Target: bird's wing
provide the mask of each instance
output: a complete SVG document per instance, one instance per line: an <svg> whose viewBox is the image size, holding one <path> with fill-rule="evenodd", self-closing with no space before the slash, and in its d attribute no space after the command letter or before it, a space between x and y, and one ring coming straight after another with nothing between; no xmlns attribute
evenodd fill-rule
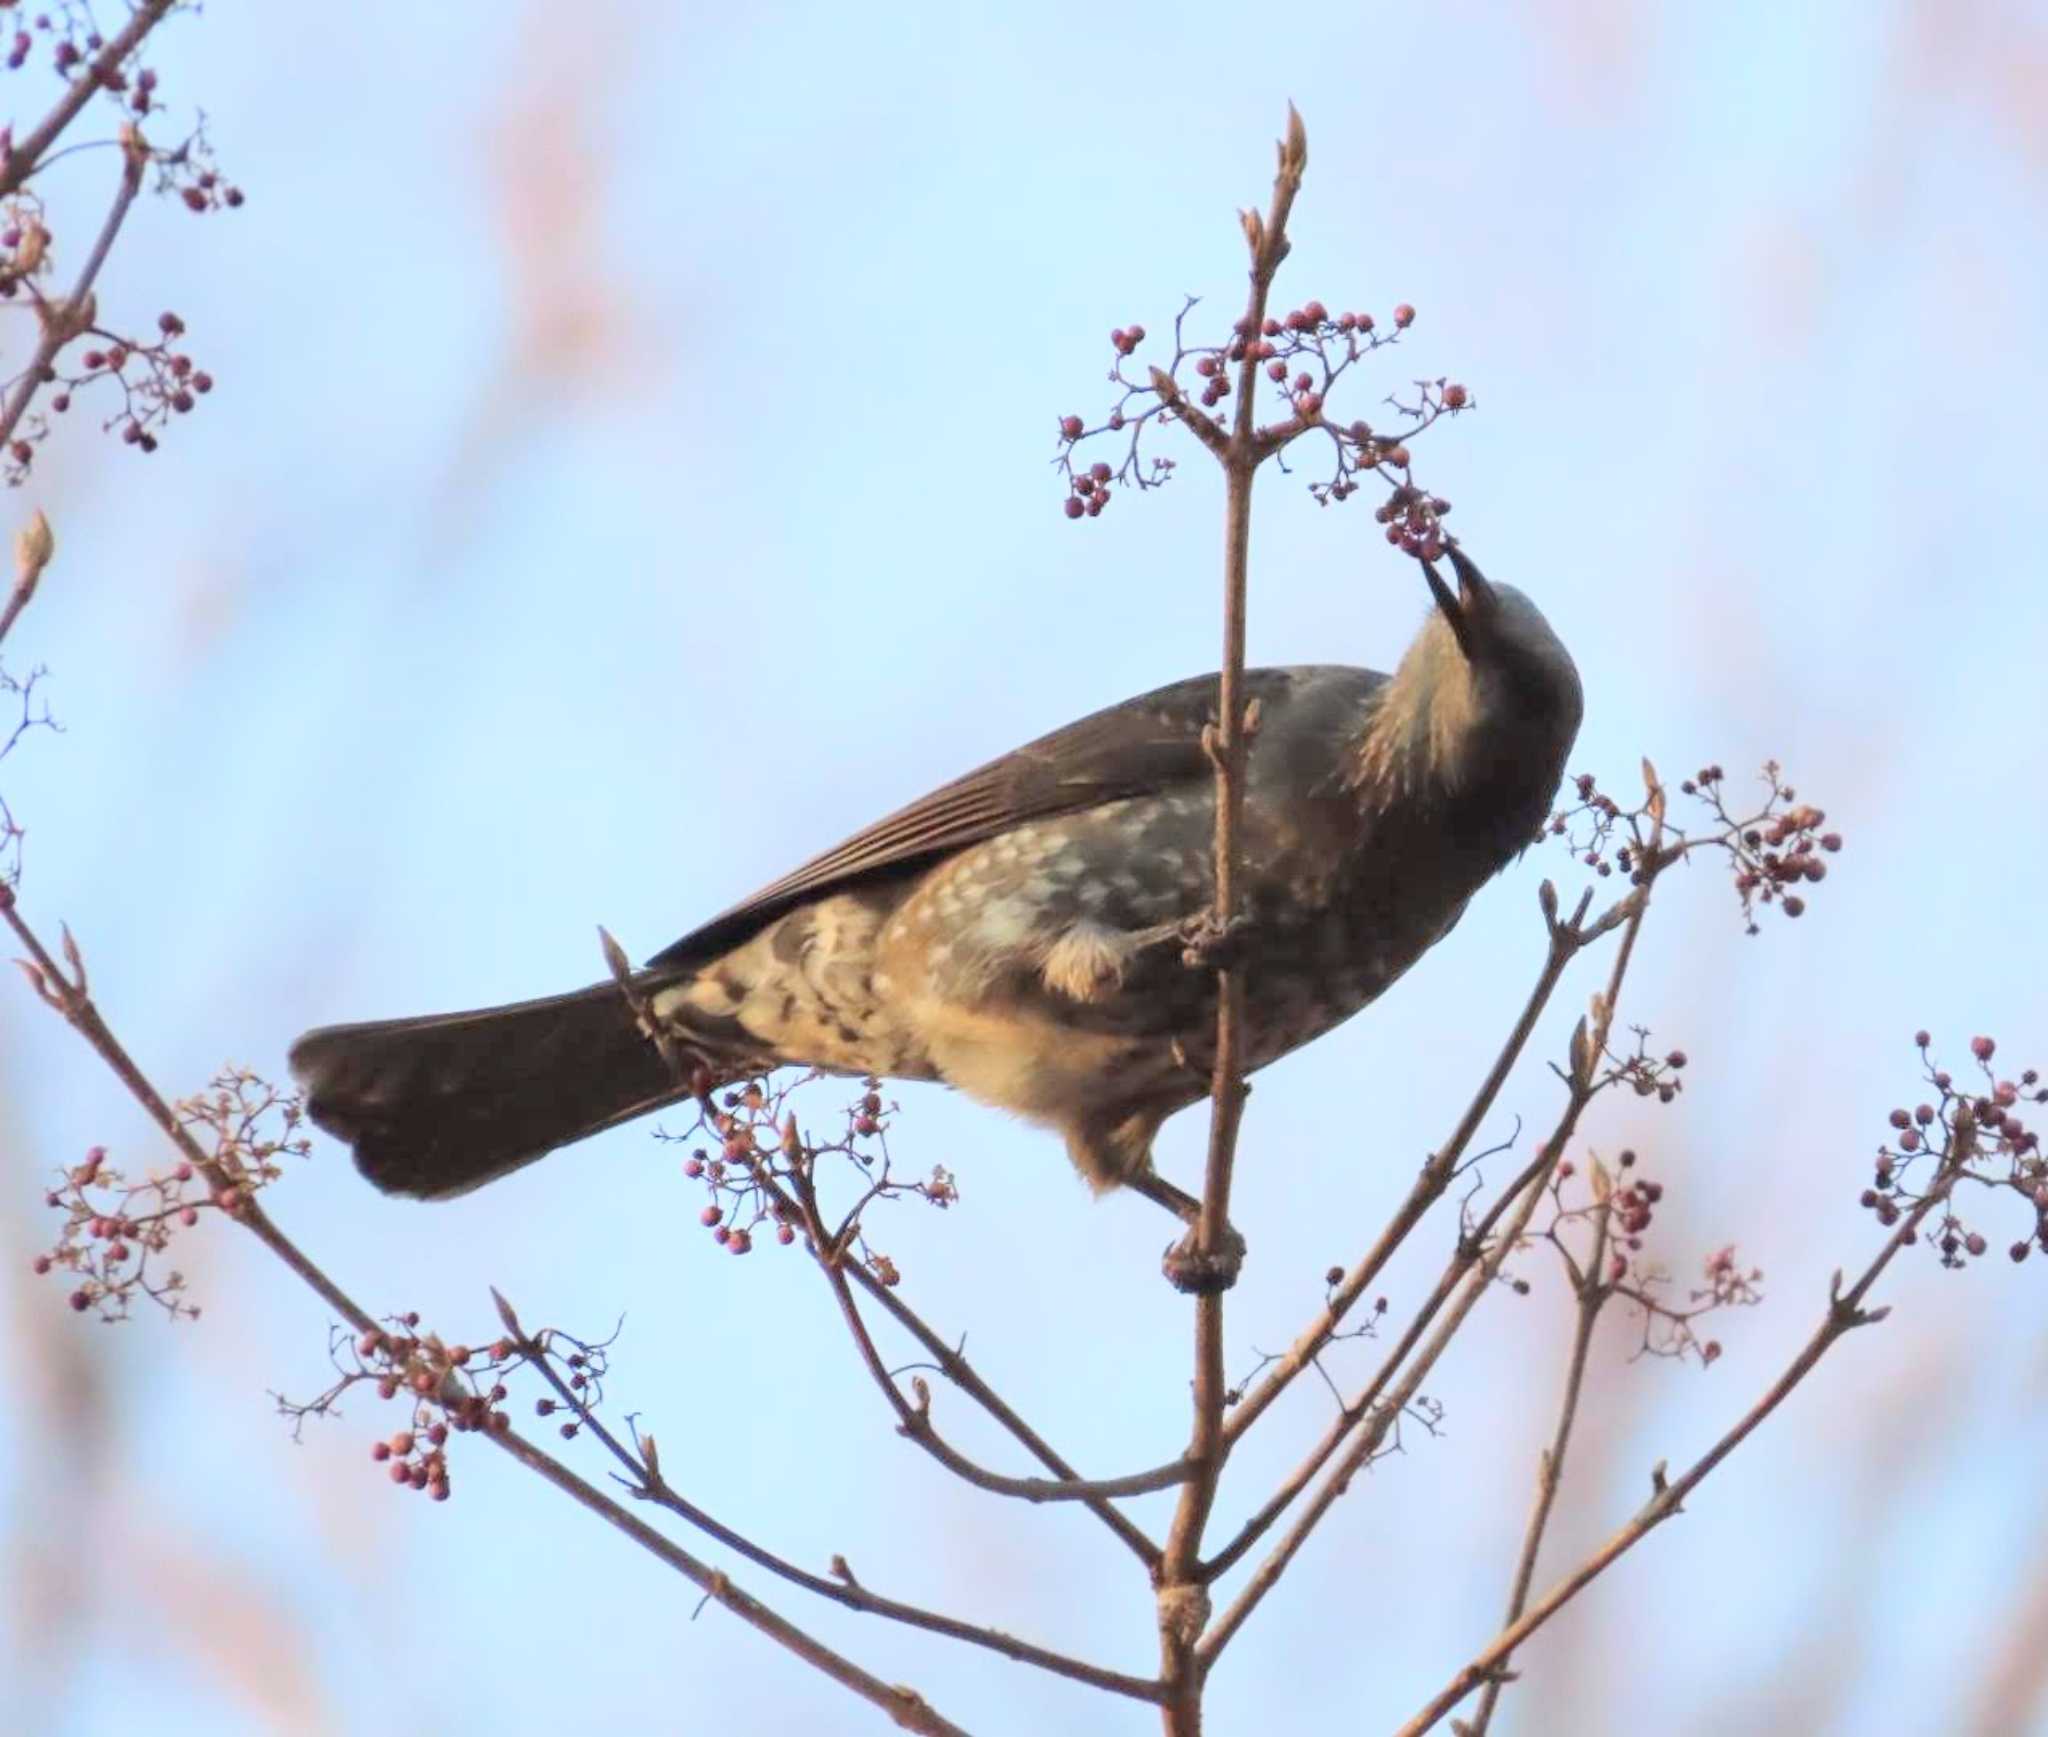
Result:
<svg viewBox="0 0 2048 1737"><path fill-rule="evenodd" d="M1213 771L1201 745L1202 728L1217 717L1219 678L1213 674L1177 682L1083 718L956 779L812 859L676 942L649 962L657 968L705 958L742 941L776 916L810 899L880 875L930 862L1029 821L1212 779ZM1295 694L1321 677L1363 675L1315 665L1247 671L1247 700L1259 701L1263 731Z"/></svg>

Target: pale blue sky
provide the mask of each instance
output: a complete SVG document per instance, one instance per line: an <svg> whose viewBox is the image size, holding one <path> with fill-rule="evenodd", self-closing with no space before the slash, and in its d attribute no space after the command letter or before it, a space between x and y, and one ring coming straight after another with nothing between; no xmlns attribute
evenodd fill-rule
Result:
<svg viewBox="0 0 2048 1737"><path fill-rule="evenodd" d="M48 508L62 552L8 657L47 662L66 731L8 762L7 798L30 822L26 908L78 931L107 1011L160 1081L191 1089L227 1057L273 1072L305 1025L532 995L594 977L598 921L643 954L883 809L1068 717L1215 662L1218 492L1191 451L1173 488L1070 526L1045 463L1057 414L1098 407L1111 325L1166 327L1185 290L1232 316L1242 270L1234 207L1262 200L1290 96L1312 141L1283 295L1421 315L1353 412L1417 372L1470 382L1481 411L1430 437L1426 470L1482 564L1536 596L1579 659L1589 705L1575 764L1610 778L1777 756L1850 840L1806 920L1746 941L1716 876L1686 876L1650 929L1627 1011L1694 1058L1679 1106L1603 1113L1593 1143L1654 1153L1674 1263L1736 1236L1770 1278L1711 1373L1625 1363L1626 1329L1605 1344L1584 1465L1541 1579L1636 1506L1651 1461L1693 1454L1745 1407L1810 1329L1832 1268L1868 1257L1860 1168L1912 1078L1912 1029L2048 1046L2039 939L2044 337L2048 20L2029 5L1413 6L1291 18L1224 7L653 7L212 8L166 35L166 94L203 103L248 207L230 219L144 207L102 284L102 309L138 323L175 306L219 389L147 462L71 428L11 509ZM372 1405L292 1446L264 1394L319 1383L326 1317L255 1253L209 1233L186 1260L210 1312L199 1328L82 1326L49 1284L0 1289L0 1549L73 1545L94 1619L85 1651L0 1649L0 1702L32 1694L56 1733L638 1729L741 1734L881 1727L655 1566L490 1453L463 1453L445 1509L389 1494L367 1461ZM1892 1324L1845 1347L1756 1442L1529 1654L1506 1730L1950 1732L2042 1550L2040 1264L1953 1276L1909 1262ZM495 1282L533 1319L598 1330L626 1312L614 1395L658 1432L671 1477L807 1565L843 1552L871 1584L1145 1670L1154 1646L1140 1577L1085 1517L1009 1507L948 1481L894 1434L810 1275L790 1259L716 1257L668 1155L637 1125L438 1210L378 1199L329 1146L272 1203L363 1299L482 1337ZM1360 1482L1213 1680L1216 1729L1392 1728L1492 1631L1562 1349L1565 1300L1496 1301L1434 1381L1448 1429ZM1086 1199L1054 1142L934 1090L903 1089L898 1154L957 1172L962 1207L888 1222L911 1293L1088 1470L1156 1464L1184 1432L1187 1308L1158 1281L1155 1209ZM1292 1335L1330 1264L1361 1249L1503 1035L1538 954L1532 857L1377 1009L1263 1077L1246 1128L1233 1361ZM1388 665L1421 615L1422 592L1369 520L1269 478L1254 538L1253 656ZM786 1595L750 1571L746 1584L980 1733L1151 1731L1152 1715ZM0 996L0 1072L23 1265L42 1171L97 1140L146 1163L142 1126L54 1021ZM1227 1511L1251 1504L1325 1417L1308 1383L1234 1466ZM81 156L60 193L60 247L100 199L112 158ZM223 1669L169 1611L229 1612L240 1668ZM1167 1129L1163 1165L1190 1180L1203 1132L1194 1114ZM1508 1098L1534 1125L1556 1093L1532 1064ZM945 1396L942 1417L1002 1465L1013 1460ZM1449 1230L1388 1280L1416 1297ZM37 1401L67 1368L98 1410Z"/></svg>

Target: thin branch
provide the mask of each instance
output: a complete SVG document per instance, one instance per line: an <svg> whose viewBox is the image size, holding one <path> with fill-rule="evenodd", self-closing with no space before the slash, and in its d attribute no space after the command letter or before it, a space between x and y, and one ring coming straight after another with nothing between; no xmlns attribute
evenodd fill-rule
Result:
<svg viewBox="0 0 2048 1737"><path fill-rule="evenodd" d="M1547 1173L1550 1159L1547 1145L1503 1190L1488 1210L1464 1232L1432 1291L1384 1359L1372 1381L1338 1411L1322 1437L1283 1482L1204 1568L1211 1582L1234 1566L1286 1511L1374 1406L1468 1273L1481 1259L1498 1224ZM1559 923L1549 883L1543 884L1541 903L1552 934L1552 956L1488 1081L1466 1112L1439 1159L1451 1175L1477 1130L1551 992L1544 982L1554 968L1561 972L1556 950L1569 945L1573 954L1635 913L1641 901L1635 893L1618 902L1589 927L1583 922L1589 898L1582 898L1569 920ZM1414 1226L1407 1220L1413 1192L1361 1266L1347 1277L1345 1291L1367 1266L1375 1273ZM1322 1331L1328 1313L1309 1330L1322 1335L1303 1362L1306 1367L1334 1334L1334 1324ZM1245 1403L1268 1403L1273 1396L1270 1380L1254 1390ZM1307 1335L1288 1355L1300 1354Z"/></svg>
<svg viewBox="0 0 2048 1737"><path fill-rule="evenodd" d="M1549 948L1533 989L1495 1062L1445 1144L1424 1163L1410 1191L1371 1248L1327 1298L1319 1314L1232 1411L1225 1430L1226 1440L1234 1444L1325 1347L1396 1251L1449 1186L1468 1147L1491 1110L1569 964L1592 936L1581 927L1587 899L1569 921L1560 922L1554 914L1554 895L1546 882Z"/></svg>
<svg viewBox="0 0 2048 1737"><path fill-rule="evenodd" d="M1956 1135L1943 1168L1929 1191L1902 1220L1855 1284L1844 1292L1837 1272L1823 1320L1782 1374L1751 1409L1676 1480L1668 1480L1661 1462L1652 1470L1652 1495L1638 1513L1474 1657L1430 1703L1398 1730L1395 1737L1421 1737L1483 1682L1500 1674L1513 1652L1582 1590L1652 1530L1682 1510L1683 1500L1788 1397L1836 1343L1854 1329L1881 1321L1887 1309L1865 1310L1863 1303L1897 1253L1916 1239L1920 1224L1937 1208L1944 1206L1974 1147L1974 1118L1966 1102L1959 1114Z"/></svg>
<svg viewBox="0 0 2048 1737"><path fill-rule="evenodd" d="M63 347L92 325L95 315L92 288L139 189L147 162L147 146L133 125L124 129L122 142L123 170L116 196L67 299L60 301L39 300L36 308L41 332L37 348L0 410L0 448L9 442ZM10 610L3 625L10 625L17 610Z"/></svg>
<svg viewBox="0 0 2048 1737"><path fill-rule="evenodd" d="M1374 1403L1353 1407L1357 1420L1334 1429L1313 1459L1317 1465L1346 1429L1353 1436L1350 1446L1290 1528L1202 1640L1200 1650L1206 1669L1276 1583L1317 1525L1379 1447L1525 1233L1549 1179L1568 1146L1583 1113L1600 1089L1599 1060L1606 1052L1621 988L1648 910L1658 867L1648 867L1647 880L1621 904L1629 909L1605 993L1596 999L1591 1024L1582 1017L1572 1037L1567 1100L1555 1129L1535 1159L1502 1197L1518 1203L1483 1253L1474 1254L1461 1288L1437 1328L1396 1382ZM1662 792L1652 787L1653 840L1645 865L1661 865ZM1419 1319L1376 1380L1376 1387L1399 1365L1421 1324ZM1443 1287L1425 1308L1422 1321L1436 1314ZM1468 1237L1461 1258L1477 1244Z"/></svg>
<svg viewBox="0 0 2048 1737"><path fill-rule="evenodd" d="M1207 1620L1208 1600L1200 1579L1200 1545L1229 1448L1222 1426L1226 1395L1223 1296L1212 1277L1234 1232L1227 1217L1244 1099L1245 972L1225 955L1217 975L1217 1016L1211 1092L1213 1105L1199 1221L1193 1230L1193 1260L1211 1270L1212 1284L1196 1298L1192 1428L1186 1456L1196 1473L1182 1489L1157 1575L1163 1681L1170 1696L1164 1723L1169 1737L1199 1737L1203 1672L1193 1649ZM1226 479L1223 648L1218 713L1212 748L1216 780L1214 929L1226 941L1238 919L1240 839L1249 731L1243 703L1251 498L1258 463L1254 424L1257 362L1247 341L1232 433L1223 461ZM1249 288L1243 330L1249 337L1261 329L1273 276L1289 250L1285 227L1307 163L1305 128L1291 103L1267 217L1248 211L1242 220L1250 253Z"/></svg>
<svg viewBox="0 0 2048 1737"><path fill-rule="evenodd" d="M1609 1199L1601 1198L1594 1215L1592 1248L1577 1285L1575 1330L1552 1441L1540 1456L1536 1496L1514 1571L1503 1626L1511 1629L1525 1611L1541 1546L1560 1488L1595 1331L1602 1309L1614 1290L1604 1279L1612 1212ZM1499 1668L1489 1676L1479 1709L1468 1727L1467 1737L1485 1737L1506 1681L1508 1660L1504 1657Z"/></svg>
<svg viewBox="0 0 2048 1737"><path fill-rule="evenodd" d="M1486 1252L1495 1226L1538 1184L1551 1165L1548 1144L1507 1186L1482 1218L1461 1236L1438 1281L1366 1386L1341 1406L1322 1437L1231 1540L1205 1566L1205 1575L1211 1582L1230 1570L1274 1524L1348 1439L1360 1421L1373 1411L1438 1315Z"/></svg>
<svg viewBox="0 0 2048 1737"><path fill-rule="evenodd" d="M9 632L34 596L54 551L54 539L46 517L39 511L15 539L16 582L0 612L0 644L4 644ZM0 673L0 692L19 691L22 711L21 720L0 744L0 758L5 758L22 735L38 721L48 722L47 706L40 721L33 712L30 695L38 677L35 672L17 689Z"/></svg>
<svg viewBox="0 0 2048 1737"><path fill-rule="evenodd" d="M556 1460L511 1431L491 1431L488 1438L520 1463L557 1487L691 1581L710 1598L847 1689L885 1711L900 1728L932 1737L968 1737L963 1729L941 1716L919 1693L904 1686L887 1684L832 1650L737 1586L726 1574L690 1554Z"/></svg>
<svg viewBox="0 0 2048 1737"><path fill-rule="evenodd" d="M377 1323L277 1227L254 1197L196 1141L168 1103L144 1075L104 1021L90 995L81 969L74 978L52 955L20 915L13 894L0 887L0 918L13 932L40 973L43 996L101 1058L185 1159L215 1191L236 1190L239 1199L232 1218L255 1236L358 1332L378 1331Z"/></svg>
<svg viewBox="0 0 2048 1737"><path fill-rule="evenodd" d="M812 1252L839 1304L865 1364L905 1424L905 1431L960 1475L983 1488L1033 1501L1076 1499L1084 1504L1153 1572L1162 1552L1150 1536L1113 1505L1111 1496L1171 1487L1188 1475L1180 1462L1122 1479L1090 1480L1082 1476L997 1394L963 1356L861 1263L834 1260L814 1199L798 1199L758 1161L750 1166L755 1183L788 1221L802 1221L809 1227ZM926 1348L947 1379L970 1397L1049 1470L1057 1481L1006 1478L959 1457L925 1422L921 1433L905 1419L906 1404L866 1331L858 1310L841 1291L850 1280Z"/></svg>
<svg viewBox="0 0 2048 1737"><path fill-rule="evenodd" d="M1076 1485L1089 1483L995 1392L960 1352L939 1336L920 1316L862 1266L852 1264L846 1270L849 1279L923 1345L949 1381L963 1391L1063 1482ZM1162 1551L1146 1532L1102 1496L1091 1495L1078 1498L1136 1554L1149 1570L1156 1569Z"/></svg>
<svg viewBox="0 0 2048 1737"><path fill-rule="evenodd" d="M1139 1700L1157 1701L1160 1687L1150 1679L1109 1670L995 1630L880 1595L860 1584L836 1557L837 1579L806 1571L727 1526L675 1490L663 1476L651 1438L642 1438L638 1453L618 1438L558 1371L543 1344L519 1328L511 1306L494 1292L502 1315L514 1330L514 1345L555 1391L561 1403L577 1415L578 1427L591 1433L625 1470L623 1481L636 1497L657 1504L740 1555L801 1588L844 1607L985 1648L1086 1685Z"/></svg>
<svg viewBox="0 0 2048 1737"><path fill-rule="evenodd" d="M65 951L72 967L67 972L20 916L12 890L0 886L0 916L28 952L44 999L84 1038L189 1163L216 1191L237 1188L238 1203L232 1215L359 1333L380 1332L375 1319L295 1245L233 1176L202 1148L107 1026L90 996L82 960L67 933ZM491 1430L485 1437L635 1540L742 1619L857 1694L886 1710L901 1728L936 1737L965 1737L960 1728L940 1716L914 1691L881 1682L733 1585L726 1575L694 1558L542 1451L508 1431Z"/></svg>
<svg viewBox="0 0 2048 1737"><path fill-rule="evenodd" d="M127 24L90 60L38 126L25 139L13 145L0 163L0 199L13 195L42 164L45 153L83 109L95 91L110 83L125 61L180 0L145 0L134 9Z"/></svg>
<svg viewBox="0 0 2048 1737"><path fill-rule="evenodd" d="M1036 1503L1065 1500L1095 1501L1171 1488L1187 1482L1192 1469L1182 1460L1141 1473L1105 1480L1016 1478L996 1473L967 1458L942 1438L930 1422L927 1390L921 1377L912 1377L917 1403L905 1397L876 1347L848 1282L849 1262L828 1250L810 1201L802 1203L810 1222L812 1242L821 1251L818 1262L838 1303L861 1360L897 1414L901 1433L921 1446L950 1471L975 1487Z"/></svg>

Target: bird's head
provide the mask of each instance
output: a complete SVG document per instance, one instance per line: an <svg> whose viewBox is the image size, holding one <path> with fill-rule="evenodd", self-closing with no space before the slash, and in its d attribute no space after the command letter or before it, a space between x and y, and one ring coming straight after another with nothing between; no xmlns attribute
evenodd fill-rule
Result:
<svg viewBox="0 0 2048 1737"><path fill-rule="evenodd" d="M1455 791L1505 767L1525 766L1531 780L1548 779L1546 798L1579 727L1583 702L1578 670L1535 603L1513 587L1494 585L1455 543L1446 552L1457 582L1450 584L1431 559L1420 562L1435 603L1430 615L1380 695L1359 756L1359 783L1377 787L1385 799L1430 786Z"/></svg>

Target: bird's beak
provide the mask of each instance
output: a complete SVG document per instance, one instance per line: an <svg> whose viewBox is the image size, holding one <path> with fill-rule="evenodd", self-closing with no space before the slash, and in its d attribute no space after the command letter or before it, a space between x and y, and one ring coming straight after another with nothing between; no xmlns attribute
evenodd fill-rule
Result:
<svg viewBox="0 0 2048 1737"><path fill-rule="evenodd" d="M1473 659L1479 635L1484 632L1499 601L1487 579L1455 543L1445 550L1458 574L1458 591L1449 587L1433 561L1423 561L1420 566L1447 624L1467 662Z"/></svg>
<svg viewBox="0 0 2048 1737"><path fill-rule="evenodd" d="M1468 616L1476 621L1490 616L1497 606L1496 594L1484 575L1454 542L1447 551L1450 560L1458 575L1460 599Z"/></svg>
<svg viewBox="0 0 2048 1737"><path fill-rule="evenodd" d="M1475 636L1481 633L1497 607L1496 592L1475 565L1454 542L1446 550L1459 582L1454 593L1431 561L1424 559L1421 563L1434 597L1463 654L1470 660L1475 654Z"/></svg>

